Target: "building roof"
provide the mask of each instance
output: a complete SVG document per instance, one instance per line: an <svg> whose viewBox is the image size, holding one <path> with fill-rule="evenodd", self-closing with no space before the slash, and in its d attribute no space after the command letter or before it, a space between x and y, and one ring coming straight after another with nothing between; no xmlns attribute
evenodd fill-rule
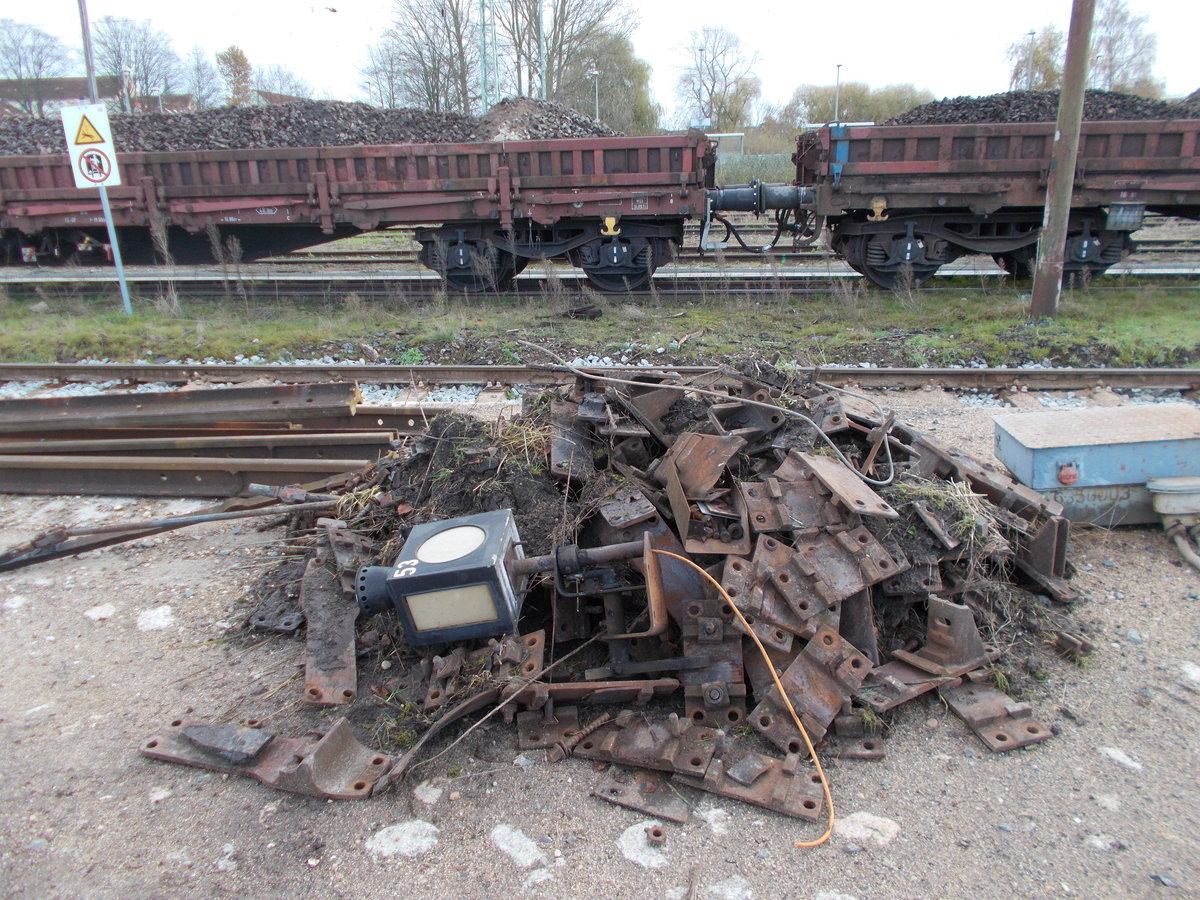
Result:
<svg viewBox="0 0 1200 900"><path fill-rule="evenodd" d="M64 77L62 78L30 79L0 79L0 100L23 102L31 98L46 101L87 100L89 96L87 79L82 77ZM122 78L115 76L98 76L96 80L98 99L116 98L121 92Z"/></svg>

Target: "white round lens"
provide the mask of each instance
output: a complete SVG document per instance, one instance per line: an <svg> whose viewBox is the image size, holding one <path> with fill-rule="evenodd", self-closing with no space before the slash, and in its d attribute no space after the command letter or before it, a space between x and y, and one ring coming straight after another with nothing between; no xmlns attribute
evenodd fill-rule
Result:
<svg viewBox="0 0 1200 900"><path fill-rule="evenodd" d="M462 525L450 528L431 537L420 545L416 553L418 560L425 563L444 563L459 559L473 552L483 544L486 538L485 529L471 525Z"/></svg>

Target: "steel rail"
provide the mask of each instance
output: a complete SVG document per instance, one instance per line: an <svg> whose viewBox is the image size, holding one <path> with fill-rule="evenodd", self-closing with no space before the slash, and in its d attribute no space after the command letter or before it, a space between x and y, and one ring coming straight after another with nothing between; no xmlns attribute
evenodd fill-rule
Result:
<svg viewBox="0 0 1200 900"><path fill-rule="evenodd" d="M289 459L127 456L121 457L54 455L0 455L0 493L45 495L82 494L109 496L233 497L245 493L252 482L280 486L312 481L331 475L357 471L372 463L363 459Z"/></svg>
<svg viewBox="0 0 1200 900"><path fill-rule="evenodd" d="M0 363L0 381L23 381L163 383L187 383L199 380L231 383L263 379L300 384L352 381L362 384L393 384L416 388L467 384L493 390L495 399L503 400L503 389L519 386L548 386L572 383L574 376L558 366L408 365L338 363L311 365L273 364L251 365L218 364ZM1019 388L1042 390L1074 390L1101 386L1113 388L1147 388L1188 391L1200 389L1200 368L1039 368L994 367L934 368L872 368L830 366L810 370L819 381L870 388L918 389L928 386L956 389L1001 390ZM715 366L661 366L579 367L588 374L643 378L669 373L689 376L719 371ZM383 415L420 419L447 404L419 404L410 399L401 407L360 407L353 418L339 421L372 420Z"/></svg>

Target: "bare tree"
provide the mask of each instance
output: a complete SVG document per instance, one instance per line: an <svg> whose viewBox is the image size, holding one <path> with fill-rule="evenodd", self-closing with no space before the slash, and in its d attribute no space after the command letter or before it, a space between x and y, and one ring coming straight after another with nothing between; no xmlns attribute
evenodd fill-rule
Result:
<svg viewBox="0 0 1200 900"><path fill-rule="evenodd" d="M37 27L3 18L0 22L0 77L21 81L18 103L29 115L44 116L46 99L45 79L67 76L75 67L72 53L61 41Z"/></svg>
<svg viewBox="0 0 1200 900"><path fill-rule="evenodd" d="M394 0L394 26L386 31L381 42L371 49L368 66L361 71L369 95L382 105L409 105L440 112L469 112L478 96L478 23L472 12L477 0Z"/></svg>
<svg viewBox="0 0 1200 900"><path fill-rule="evenodd" d="M397 108L403 105L405 96L404 81L404 58L399 37L394 29L388 29L383 33L381 41L373 47L368 48L368 63L361 71L362 80L359 85L367 95L368 102L383 108Z"/></svg>
<svg viewBox="0 0 1200 900"><path fill-rule="evenodd" d="M124 78L122 106L125 111L133 111L136 97L166 94L180 81L180 62L167 35L154 29L148 20L137 21L121 17L105 16L98 20L93 29L93 43L97 69L100 73Z"/></svg>
<svg viewBox="0 0 1200 900"><path fill-rule="evenodd" d="M1152 71L1156 59L1157 37L1145 30L1149 16L1132 14L1125 0L1100 0L1092 36L1092 49L1089 67L1089 87L1117 91L1151 97L1161 97L1164 87L1163 81L1154 78Z"/></svg>
<svg viewBox="0 0 1200 900"><path fill-rule="evenodd" d="M274 65L254 71L253 84L254 89L293 97L310 98L314 95L310 85L290 70L280 65Z"/></svg>
<svg viewBox="0 0 1200 900"><path fill-rule="evenodd" d="M184 90L192 96L193 107L200 110L212 108L219 105L221 93L220 88L220 77L215 67L201 48L197 46L192 48L184 62L182 74Z"/></svg>
<svg viewBox="0 0 1200 900"><path fill-rule="evenodd" d="M628 38L637 22L622 0L508 0L498 5L497 28L504 50L511 57L512 84L508 86L517 94L534 93L539 84L543 49L547 98L561 102L581 90L590 70L600 68L601 59L589 47L614 36ZM616 63L604 67L612 77L616 75ZM539 47L539 23L542 38ZM541 23L537 18L541 7Z"/></svg>
<svg viewBox="0 0 1200 900"><path fill-rule="evenodd" d="M677 82L677 93L689 114L701 121L708 120L714 129L728 131L743 127L751 118L753 106L760 93L761 83L751 72L757 60L757 55L746 56L741 49L737 35L723 28L704 27L700 32L692 32L690 44L685 50L688 60Z"/></svg>
<svg viewBox="0 0 1200 900"><path fill-rule="evenodd" d="M1010 64L1010 89L1043 91L1060 89L1065 50L1065 35L1052 25L1046 25L1022 39L1010 44L1005 55Z"/></svg>
<svg viewBox="0 0 1200 900"><path fill-rule="evenodd" d="M226 89L226 102L229 106L238 107L248 105L251 99L251 86L253 70L244 52L234 44L216 55L217 67Z"/></svg>

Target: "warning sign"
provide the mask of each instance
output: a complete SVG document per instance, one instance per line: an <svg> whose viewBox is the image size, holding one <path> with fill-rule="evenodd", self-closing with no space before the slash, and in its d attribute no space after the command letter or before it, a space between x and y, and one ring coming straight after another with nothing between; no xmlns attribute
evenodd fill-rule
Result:
<svg viewBox="0 0 1200 900"><path fill-rule="evenodd" d="M61 114L76 187L82 188L116 186L121 184L107 111L103 104L90 104L62 108Z"/></svg>
<svg viewBox="0 0 1200 900"><path fill-rule="evenodd" d="M105 143L106 139L99 132L86 115L82 115L74 142L75 145L98 144Z"/></svg>

